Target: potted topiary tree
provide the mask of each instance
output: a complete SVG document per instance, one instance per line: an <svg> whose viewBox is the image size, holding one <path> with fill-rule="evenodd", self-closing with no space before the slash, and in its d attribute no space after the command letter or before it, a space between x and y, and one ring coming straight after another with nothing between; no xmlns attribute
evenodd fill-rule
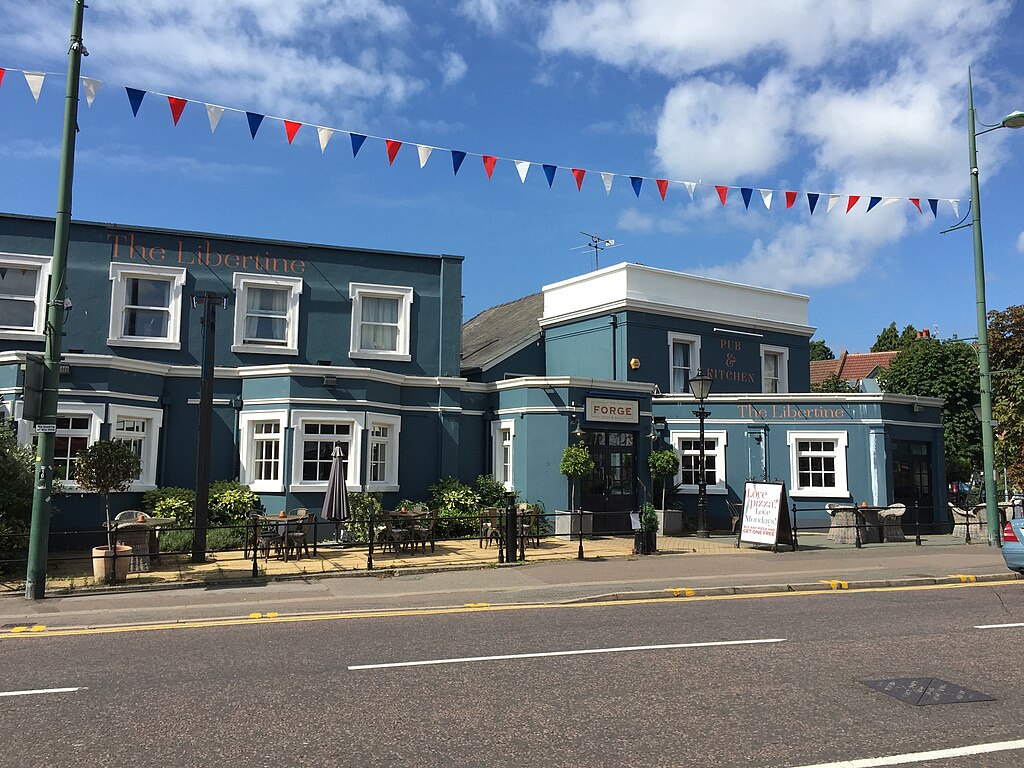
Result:
<svg viewBox="0 0 1024 768"><path fill-rule="evenodd" d="M120 441L100 440L76 454L74 480L84 490L98 493L103 496L109 546L92 548L94 576L97 583L112 583L126 578L132 552L131 547L116 544L116 534L110 511L109 497L111 493L125 492L138 476L141 468L140 460L126 443Z"/></svg>
<svg viewBox="0 0 1024 768"><path fill-rule="evenodd" d="M673 450L666 449L653 451L648 457L648 465L652 478L661 483L661 509L659 513L660 528L666 535L682 533L682 510L666 510L666 503L667 489L669 482L669 478L675 476L679 469L679 458Z"/></svg>
<svg viewBox="0 0 1024 768"><path fill-rule="evenodd" d="M645 502L640 513L640 528L635 535L634 553L644 555L651 554L657 551L656 536L659 526L658 516L655 507L649 502Z"/></svg>
<svg viewBox="0 0 1024 768"><path fill-rule="evenodd" d="M560 464L560 473L564 475L569 479L570 491L570 517L575 512L575 488L576 480L590 474L596 465L585 444L580 443L567 446L564 451ZM580 543L579 548L579 558L583 559L583 546L582 542L584 525L581 512L579 524Z"/></svg>

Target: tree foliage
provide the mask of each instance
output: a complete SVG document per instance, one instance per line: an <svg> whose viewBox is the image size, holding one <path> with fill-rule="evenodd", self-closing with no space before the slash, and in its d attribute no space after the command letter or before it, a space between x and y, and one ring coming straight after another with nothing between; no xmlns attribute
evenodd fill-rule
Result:
<svg viewBox="0 0 1024 768"><path fill-rule="evenodd" d="M912 325L908 325L903 329L902 333L897 330L896 323L892 322L889 326L883 329L870 349L871 352L897 351L910 348L917 339L917 329Z"/></svg>
<svg viewBox="0 0 1024 768"><path fill-rule="evenodd" d="M590 474L594 470L595 464L586 445L582 444L567 445L564 451L560 463L560 473L568 477L570 486L570 511L574 510L575 480Z"/></svg>
<svg viewBox="0 0 1024 768"><path fill-rule="evenodd" d="M995 448L998 467L1005 466L1011 484L1018 488L1024 485L1024 305L1014 305L1003 311L989 311L989 355L993 386L993 416L997 420Z"/></svg>
<svg viewBox="0 0 1024 768"><path fill-rule="evenodd" d="M78 453L75 462L75 481L83 490L96 492L103 496L110 550L114 550L114 530L110 513L109 494L127 491L133 480L137 478L141 469L141 463L139 458L126 443L116 440L100 440Z"/></svg>
<svg viewBox="0 0 1024 768"><path fill-rule="evenodd" d="M830 360L835 359L835 354L828 346L825 341L820 339L811 341L809 347L811 361Z"/></svg>
<svg viewBox="0 0 1024 768"><path fill-rule="evenodd" d="M820 382L812 385L811 391L821 393L850 393L858 391L856 386L842 379L838 375L833 373L828 377Z"/></svg>
<svg viewBox="0 0 1024 768"><path fill-rule="evenodd" d="M18 445L14 429L7 421L0 418L0 537L24 533L30 523L33 492L33 455L27 447ZM14 545L14 541L6 542L0 541L0 552Z"/></svg>
<svg viewBox="0 0 1024 768"><path fill-rule="evenodd" d="M969 478L960 476L965 467L979 467L981 463L981 449L980 426L973 409L979 398L979 378L976 352L969 344L956 341L943 342L930 338L917 340L893 359L889 367L880 372L878 382L885 392L942 398L945 402L943 409L945 456L948 480L965 480Z"/></svg>

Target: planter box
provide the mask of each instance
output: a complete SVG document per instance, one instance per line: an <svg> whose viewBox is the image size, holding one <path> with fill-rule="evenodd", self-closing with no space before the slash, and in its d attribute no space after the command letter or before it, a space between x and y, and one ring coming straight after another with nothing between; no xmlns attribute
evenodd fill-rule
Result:
<svg viewBox="0 0 1024 768"><path fill-rule="evenodd" d="M578 511L570 516L567 510L556 510L555 523L555 535L560 538L565 539L571 539L579 536L581 513ZM591 512L587 511L582 511L583 536L591 536L593 532L593 516Z"/></svg>
<svg viewBox="0 0 1024 768"><path fill-rule="evenodd" d="M657 552L657 532L653 531L637 531L634 535L634 554L647 555Z"/></svg>
<svg viewBox="0 0 1024 768"><path fill-rule="evenodd" d="M116 558L112 555L108 546L96 547L92 550L92 559L95 584L105 584L112 583L111 576L115 574L114 568L116 567L116 582L124 582L127 578L130 562L132 558L132 547L123 545L116 545Z"/></svg>
<svg viewBox="0 0 1024 768"><path fill-rule="evenodd" d="M659 510L657 513L659 524L659 531L665 535L681 535L683 531L682 518L682 510L667 510L663 513Z"/></svg>

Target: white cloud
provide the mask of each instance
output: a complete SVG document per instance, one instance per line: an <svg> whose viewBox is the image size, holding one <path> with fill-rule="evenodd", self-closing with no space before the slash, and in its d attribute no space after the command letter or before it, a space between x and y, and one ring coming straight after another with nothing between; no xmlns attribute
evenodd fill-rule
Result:
<svg viewBox="0 0 1024 768"><path fill-rule="evenodd" d="M458 83L465 75L467 71L467 64L460 54L451 50L447 50L442 55L440 66L443 85L448 86Z"/></svg>
<svg viewBox="0 0 1024 768"><path fill-rule="evenodd" d="M700 78L689 79L673 88L666 97L658 123L656 152L663 165L681 180L694 181L712 178L723 184L743 179L756 179L777 167L788 156L792 118L791 104L796 100L793 81L781 73L771 72L755 87L739 82L720 84Z"/></svg>
<svg viewBox="0 0 1024 768"><path fill-rule="evenodd" d="M1016 247L1017 251L1024 254L1024 232L1023 230L1017 238Z"/></svg>
<svg viewBox="0 0 1024 768"><path fill-rule="evenodd" d="M457 11L463 16L471 20L484 29L493 33L503 31L506 27L510 18L530 4L525 0L462 0Z"/></svg>
<svg viewBox="0 0 1024 768"><path fill-rule="evenodd" d="M399 104L426 87L417 65L404 50L412 31L410 17L399 4L382 0L290 0L284 3L273 0L171 0L107 0L86 11L83 37L92 55L83 63L83 74L149 90L158 90L310 121L351 118L374 102ZM4 31L0 32L0 49L38 59L39 51L65 51L71 15L65 2L42 0L5 10Z"/></svg>

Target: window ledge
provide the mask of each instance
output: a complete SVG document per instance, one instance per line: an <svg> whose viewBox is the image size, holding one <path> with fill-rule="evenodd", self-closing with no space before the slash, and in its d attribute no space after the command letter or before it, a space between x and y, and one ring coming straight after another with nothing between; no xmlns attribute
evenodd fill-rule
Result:
<svg viewBox="0 0 1024 768"><path fill-rule="evenodd" d="M21 341L36 342L45 342L45 338L44 334L33 331L22 331L11 329L2 329L0 332L0 339L5 339Z"/></svg>
<svg viewBox="0 0 1024 768"><path fill-rule="evenodd" d="M297 356L298 352L297 347L251 344L232 344L231 349L232 352L246 354L271 354Z"/></svg>
<svg viewBox="0 0 1024 768"><path fill-rule="evenodd" d="M728 487L724 485L715 484L717 485L708 485L705 492L709 495L726 495L728 492ZM698 486L683 485L678 489L681 493L697 495L699 492Z"/></svg>
<svg viewBox="0 0 1024 768"><path fill-rule="evenodd" d="M789 492L789 496L797 498L826 498L849 499L851 495L848 490L832 488L830 489L796 489Z"/></svg>
<svg viewBox="0 0 1024 768"><path fill-rule="evenodd" d="M413 357L409 354L405 354L397 352L373 351L360 350L356 351L350 351L349 357L355 359L386 360L405 362L410 362Z"/></svg>
<svg viewBox="0 0 1024 768"><path fill-rule="evenodd" d="M400 485L396 483L372 483L366 485L366 490L371 493L373 492L396 493L400 491Z"/></svg>
<svg viewBox="0 0 1024 768"><path fill-rule="evenodd" d="M283 483L249 482L248 485L251 490L257 493L284 493L284 488Z"/></svg>
<svg viewBox="0 0 1024 768"><path fill-rule="evenodd" d="M138 338L107 338L107 346L114 347L151 348L174 350L180 350L181 346L179 341L174 341L165 339L140 337Z"/></svg>

